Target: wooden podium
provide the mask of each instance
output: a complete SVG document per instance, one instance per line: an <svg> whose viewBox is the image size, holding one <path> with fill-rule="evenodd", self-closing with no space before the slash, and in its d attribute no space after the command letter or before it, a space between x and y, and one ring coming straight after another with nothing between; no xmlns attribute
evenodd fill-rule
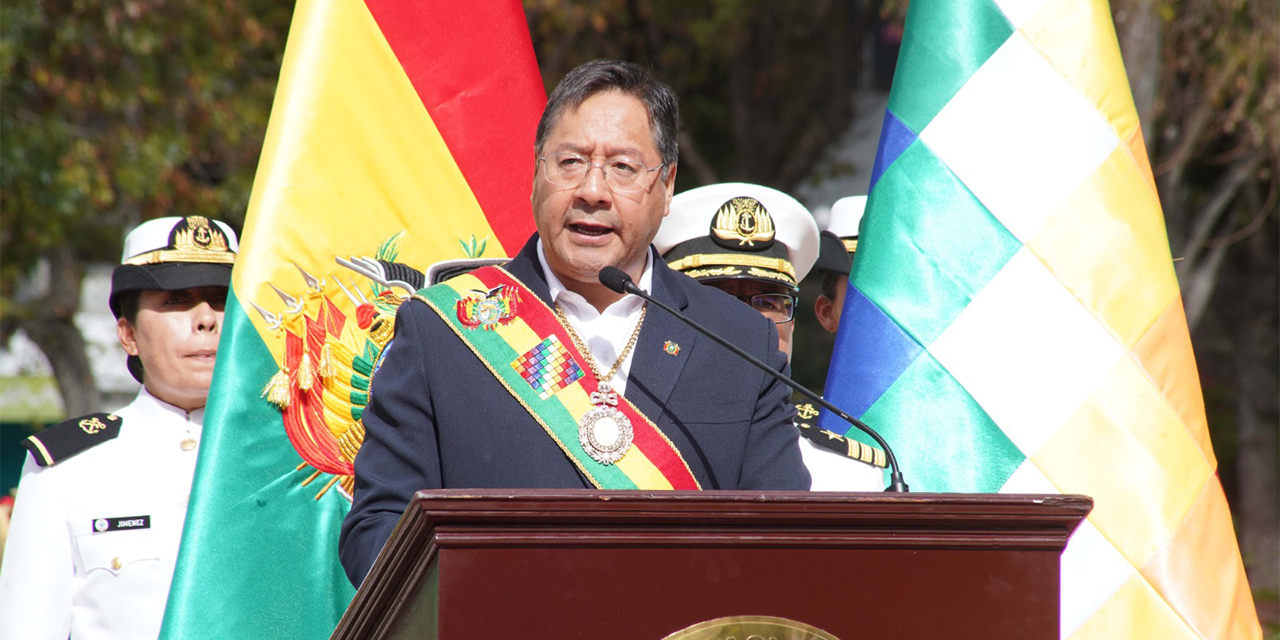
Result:
<svg viewBox="0 0 1280 640"><path fill-rule="evenodd" d="M1059 629L1059 557L1071 533L1093 507L1090 497L1065 495L801 493L785 492L616 492L557 490L445 490L418 493L334 632L333 638L632 640L657 640L698 623L727 616L774 616L811 625L840 640L970 638L1058 639Z"/></svg>

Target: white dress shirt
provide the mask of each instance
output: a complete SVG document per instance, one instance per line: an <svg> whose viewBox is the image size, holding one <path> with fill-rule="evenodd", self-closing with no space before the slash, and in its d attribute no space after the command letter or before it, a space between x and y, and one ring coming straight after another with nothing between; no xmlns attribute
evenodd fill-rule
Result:
<svg viewBox="0 0 1280 640"><path fill-rule="evenodd" d="M548 266L541 239L537 242L537 252L540 264L547 279L553 303L558 303L563 313L579 337L587 347L595 361L600 376L607 374L635 331L645 300L633 295L626 295L600 312L582 296L567 289ZM619 395L625 395L627 379L634 353L634 347L609 383ZM652 252L646 252L646 264L636 286L647 293L651 293L652 273Z"/></svg>
<svg viewBox="0 0 1280 640"><path fill-rule="evenodd" d="M0 575L0 637L9 640L41 640L154 639L158 637L180 543L199 446L183 449L183 440L199 442L204 410L188 412L153 398L144 388L131 404L114 413L123 420L118 436L51 466L40 468L28 454L21 478ZM149 516L150 528L100 531L107 519L134 518Z"/></svg>

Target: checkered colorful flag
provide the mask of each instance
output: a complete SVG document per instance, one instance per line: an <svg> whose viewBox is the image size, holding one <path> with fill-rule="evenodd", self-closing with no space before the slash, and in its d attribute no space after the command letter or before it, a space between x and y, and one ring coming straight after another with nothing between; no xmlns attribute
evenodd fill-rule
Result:
<svg viewBox="0 0 1280 640"><path fill-rule="evenodd" d="M1106 0L914 0L907 14L905 33L874 169L867 209L826 390L827 398L877 428L893 443L913 490L943 492L1077 493L1093 496L1096 508L1073 537L1062 559L1062 639L1218 639L1262 637L1210 445L1199 382L1161 210ZM847 432L835 416L823 415L822 427Z"/></svg>

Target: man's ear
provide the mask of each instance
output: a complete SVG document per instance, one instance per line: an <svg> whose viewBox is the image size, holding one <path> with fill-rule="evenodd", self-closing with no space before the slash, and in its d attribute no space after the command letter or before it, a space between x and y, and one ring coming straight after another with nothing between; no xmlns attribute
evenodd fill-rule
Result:
<svg viewBox="0 0 1280 640"><path fill-rule="evenodd" d="M836 333L838 326L838 322L835 315L835 302L824 295L819 295L815 301L814 308L815 314L820 323L825 330L830 333Z"/></svg>
<svg viewBox="0 0 1280 640"><path fill-rule="evenodd" d="M670 165L669 172L664 182L665 200L665 204L663 214L663 218L670 214L670 203L674 195L675 175L676 175L677 165Z"/></svg>
<svg viewBox="0 0 1280 640"><path fill-rule="evenodd" d="M123 349L127 355L138 356L137 343L135 333L135 327L126 319L122 317L117 320L117 337Z"/></svg>

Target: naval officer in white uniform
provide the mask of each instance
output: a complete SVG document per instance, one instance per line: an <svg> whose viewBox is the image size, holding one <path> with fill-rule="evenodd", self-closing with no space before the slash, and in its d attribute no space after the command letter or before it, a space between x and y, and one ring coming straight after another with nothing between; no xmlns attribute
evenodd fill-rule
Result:
<svg viewBox="0 0 1280 640"><path fill-rule="evenodd" d="M203 414L215 360L232 265L238 248L235 234L226 224L193 216L163 218L143 223L126 237L122 264L113 273L110 306L118 320L117 333L131 372L144 386L134 401L118 411L79 417L41 431L23 443L29 450L21 478L0 576L0 638L11 640L157 639L177 557L200 440Z"/></svg>
<svg viewBox="0 0 1280 640"><path fill-rule="evenodd" d="M779 349L791 358L795 315L800 283L819 259L820 234L813 216L797 199L769 187L745 183L720 183L692 189L673 196L669 214L663 222L653 243L669 266L709 286L733 295L776 323L779 335ZM883 451L811 425L816 412L812 405L800 404L796 421L802 458L812 478L811 491L881 491L885 488Z"/></svg>

